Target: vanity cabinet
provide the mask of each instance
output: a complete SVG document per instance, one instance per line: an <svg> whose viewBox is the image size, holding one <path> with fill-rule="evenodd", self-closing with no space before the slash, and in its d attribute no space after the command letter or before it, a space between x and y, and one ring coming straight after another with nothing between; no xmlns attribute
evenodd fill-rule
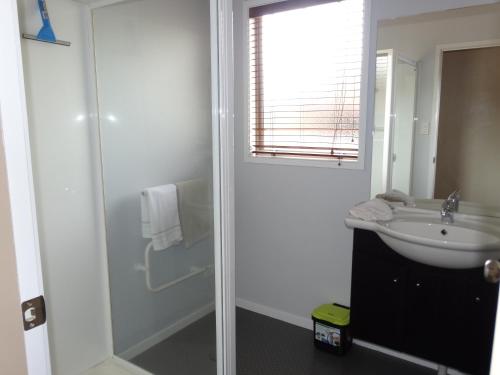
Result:
<svg viewBox="0 0 500 375"><path fill-rule="evenodd" d="M482 269L454 270L428 266L408 259L398 254L382 242L376 233L355 228L352 271L351 310L351 325L354 338L369 342L425 359L472 374L488 374L492 348L498 290L498 286L484 281Z"/></svg>

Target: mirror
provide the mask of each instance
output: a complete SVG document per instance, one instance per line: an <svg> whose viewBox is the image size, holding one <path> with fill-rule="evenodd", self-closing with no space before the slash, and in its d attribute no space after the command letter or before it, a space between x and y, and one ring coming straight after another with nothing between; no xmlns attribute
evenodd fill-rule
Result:
<svg viewBox="0 0 500 375"><path fill-rule="evenodd" d="M381 192L397 189L417 198L426 199L427 207L435 207L453 191L459 189L463 201L471 202L470 207L500 207L500 101L500 4L497 3L407 17L379 22L377 44L375 103L373 123L373 143L371 189L372 197ZM428 199L435 199L435 206Z"/></svg>

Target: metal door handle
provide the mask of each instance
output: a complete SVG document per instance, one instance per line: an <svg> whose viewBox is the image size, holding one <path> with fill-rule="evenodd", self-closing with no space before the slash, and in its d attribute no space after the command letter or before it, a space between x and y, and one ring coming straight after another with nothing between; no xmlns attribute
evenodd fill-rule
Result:
<svg viewBox="0 0 500 375"><path fill-rule="evenodd" d="M499 283L500 279L500 263L498 260L490 259L485 262L484 269L484 276L486 280L487 281L491 283Z"/></svg>

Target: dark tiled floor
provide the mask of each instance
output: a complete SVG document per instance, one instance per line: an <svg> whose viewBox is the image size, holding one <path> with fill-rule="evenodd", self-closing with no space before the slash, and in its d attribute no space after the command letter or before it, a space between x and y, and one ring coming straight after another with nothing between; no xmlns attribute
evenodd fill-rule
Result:
<svg viewBox="0 0 500 375"><path fill-rule="evenodd" d="M394 375L419 375L436 374L434 371L355 345L345 357L339 357L314 349L311 331L242 309L237 309L237 375ZM215 353L215 321L213 313L195 323L133 359L132 362L158 375L168 374L183 375L216 374Z"/></svg>
<svg viewBox="0 0 500 375"><path fill-rule="evenodd" d="M215 332L215 314L210 314L182 330L136 357L131 360L131 362L157 375L216 375Z"/></svg>

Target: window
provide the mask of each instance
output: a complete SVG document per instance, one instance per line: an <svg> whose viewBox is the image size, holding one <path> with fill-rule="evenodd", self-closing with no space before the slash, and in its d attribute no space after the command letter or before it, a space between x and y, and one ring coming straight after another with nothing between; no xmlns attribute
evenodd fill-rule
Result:
<svg viewBox="0 0 500 375"><path fill-rule="evenodd" d="M333 160L339 163L344 160L358 161L360 112L360 101L363 40L363 0L326 1L322 0L291 0L283 2L249 8L249 148L252 157L268 157L322 160Z"/></svg>

